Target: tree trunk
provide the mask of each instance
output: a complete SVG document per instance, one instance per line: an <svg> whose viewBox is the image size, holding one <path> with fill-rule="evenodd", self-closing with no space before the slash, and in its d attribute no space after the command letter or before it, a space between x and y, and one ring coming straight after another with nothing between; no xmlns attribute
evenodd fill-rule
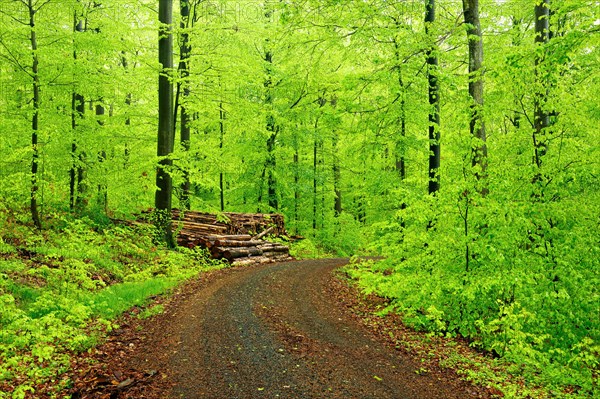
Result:
<svg viewBox="0 0 600 399"><path fill-rule="evenodd" d="M172 179L168 169L172 166L172 162L169 158L173 150L173 85L171 79L173 67L173 46L172 23L173 0L159 0L159 21L161 25L159 29L159 59L162 69L159 73L158 88L159 101L158 106L159 119L158 124L158 132L157 153L159 160L157 168L156 181L155 205L156 211L155 220L160 239L169 247L174 246L171 217Z"/></svg>
<svg viewBox="0 0 600 399"><path fill-rule="evenodd" d="M219 105L219 117L220 137L219 148L222 157L223 155L224 140L225 130L225 119L226 115L225 111L223 107L223 102L221 101ZM220 203L221 212L225 211L224 186L224 174L222 169L219 174Z"/></svg>
<svg viewBox="0 0 600 399"><path fill-rule="evenodd" d="M126 114L125 125L128 131L131 124L131 113L132 97L132 93L127 93L125 97L125 104ZM123 166L125 169L129 168L130 152L130 147L128 142L125 142L124 147L124 159ZM125 51L122 51L122 55L121 60L123 68L126 70L128 69L128 63Z"/></svg>
<svg viewBox="0 0 600 399"><path fill-rule="evenodd" d="M484 197L488 192L487 183L485 182L487 175L487 155L486 134L483 116L484 94L483 69L483 44L479 17L478 0L463 0L464 21L467 26L467 32L469 55L469 94L472 100L471 108L470 127L470 132L474 141L472 148L472 165L475 169L475 175L479 183L478 192Z"/></svg>
<svg viewBox="0 0 600 399"><path fill-rule="evenodd" d="M333 131L333 168L334 190L335 197L334 204L334 208L335 216L339 216L343 211L342 204L342 193L340 188L341 182L341 170L339 162L338 147L338 133Z"/></svg>
<svg viewBox="0 0 600 399"><path fill-rule="evenodd" d="M316 130L315 132L315 136L313 144L313 211L312 226L314 232L317 228L317 202L318 182L317 178L318 174L318 142L316 136Z"/></svg>
<svg viewBox="0 0 600 399"><path fill-rule="evenodd" d="M101 181L98 185L98 202L101 206L105 213L108 211L108 196L107 185L106 181ZM98 125L102 128L104 126L104 122L103 118L105 114L105 107L100 103L96 105L95 111ZM106 150L99 150L98 159L99 167L105 169L104 164L107 158ZM100 179L105 179L106 175L106 170L103 170L101 174Z"/></svg>
<svg viewBox="0 0 600 399"><path fill-rule="evenodd" d="M543 75L542 68L545 51L536 51L535 66L536 88L534 94L534 128L533 139L535 154L535 163L539 169L542 165L542 158L546 154L548 147L546 136L548 133L546 131L550 124L549 114L545 108L547 97L547 83ZM549 29L550 7L549 0L540 0L536 3L535 10L535 42L538 47L543 46L549 41Z"/></svg>
<svg viewBox="0 0 600 399"><path fill-rule="evenodd" d="M429 193L434 195L440 190L440 178L439 174L440 162L440 109L439 92L437 46L434 43L434 38L431 38L432 42L431 46L427 49L426 54L428 84L429 116L429 182L428 189ZM427 0L426 7L425 26L426 34L430 35L431 26L435 21L435 0Z"/></svg>
<svg viewBox="0 0 600 399"><path fill-rule="evenodd" d="M33 97L33 111L31 123L32 127L32 132L31 141L33 153L31 167L31 183L30 208L33 222L37 229L41 229L42 227L38 206L39 178L38 174L39 160L38 135L39 127L40 90L39 71L39 60L37 52L38 49L35 22L35 9L33 4L33 0L28 0L29 21L30 29L30 38L32 54Z"/></svg>
<svg viewBox="0 0 600 399"><path fill-rule="evenodd" d="M396 69L398 81L399 94L401 98L400 103L400 113L399 117L400 139L396 144L396 160L395 167L401 182L406 181L406 139L406 89L403 78L402 69L402 64L400 56L400 49L398 41L394 38L395 53L396 61ZM406 209L407 206L404 200L401 205L401 209ZM399 21L396 21L396 27L399 31L401 28ZM401 223L401 227L405 227L405 222L403 217Z"/></svg>
<svg viewBox="0 0 600 399"><path fill-rule="evenodd" d="M188 83L189 73L189 61L191 54L191 47L189 39L189 33L185 30L190 27L190 5L189 0L181 0L180 6L181 18L180 26L183 31L181 40L180 51L180 61L179 66L181 81L178 85L183 86L181 105L181 115L180 139L183 150L187 152L190 148L191 134L190 123L191 119L187 109L187 104L190 94L189 81ZM189 172L186 168L183 172L183 182L181 186L181 207L190 210L190 197L191 185L189 177Z"/></svg>
<svg viewBox="0 0 600 399"><path fill-rule="evenodd" d="M74 136L71 146L72 165L70 171L70 210L80 209L85 206L85 172L84 167L86 160L85 153L81 152L78 145L77 134L78 121L83 118L85 111L85 98L75 90L72 92L72 104L71 125ZM84 20L78 18L77 12L74 13L74 33L80 33L84 32ZM73 54L73 60L77 61L77 52L74 47Z"/></svg>
<svg viewBox="0 0 600 399"><path fill-rule="evenodd" d="M297 137L294 137L294 150L295 150L293 158L294 170L294 228L295 234L298 234L299 210L300 195L299 186L299 171L299 146Z"/></svg>
<svg viewBox="0 0 600 399"><path fill-rule="evenodd" d="M275 176L276 160L275 152L276 142L276 138L278 129L275 123L275 118L272 109L267 116L266 129L270 134L267 143L267 159L266 164L267 182L268 204L271 209L277 210L279 209L276 189L276 180ZM264 84L266 91L265 103L271 106L273 102L272 93L272 82L271 71L273 60L271 51L269 49L265 54L265 60L267 64L267 78Z"/></svg>
<svg viewBox="0 0 600 399"><path fill-rule="evenodd" d="M511 17L512 25L512 32L513 38L511 43L514 48L518 48L521 44L520 33L520 26L522 22L519 18L513 16ZM514 94L514 102L515 110L512 116L512 123L514 127L518 130L521 125L521 115L518 108L520 101L518 94Z"/></svg>

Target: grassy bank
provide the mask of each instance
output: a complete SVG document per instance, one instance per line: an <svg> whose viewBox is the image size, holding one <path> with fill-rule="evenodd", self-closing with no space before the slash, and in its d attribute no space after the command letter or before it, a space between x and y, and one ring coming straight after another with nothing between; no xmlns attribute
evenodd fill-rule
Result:
<svg viewBox="0 0 600 399"><path fill-rule="evenodd" d="M151 228L132 228L114 225L106 221L94 221L88 218L74 219L66 215L56 215L46 222L48 228L41 232L34 230L19 214L2 213L0 217L0 399L35 396L34 387L43 384L50 386L57 398L61 389L69 385L69 381L60 377L68 368L71 356L92 347L102 340L105 334L115 327L115 318L133 306L144 305L152 297L169 292L173 287L205 270L223 267L220 263L211 262L200 252L182 249L171 251L158 247L152 241Z"/></svg>

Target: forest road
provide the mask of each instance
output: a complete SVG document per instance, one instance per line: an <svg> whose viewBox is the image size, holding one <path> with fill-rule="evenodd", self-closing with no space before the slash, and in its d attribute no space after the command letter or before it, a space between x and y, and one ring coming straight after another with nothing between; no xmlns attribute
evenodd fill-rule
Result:
<svg viewBox="0 0 600 399"><path fill-rule="evenodd" d="M208 284L185 298L172 313L163 316L160 326L151 331L145 356L138 359L138 367L160 367L172 382L172 391L164 396L175 399L328 398L360 399L449 398L468 398L468 394L461 392L432 375L418 373L419 363L376 340L352 317L331 288L334 270L347 262L329 259L300 261L235 270Z"/></svg>

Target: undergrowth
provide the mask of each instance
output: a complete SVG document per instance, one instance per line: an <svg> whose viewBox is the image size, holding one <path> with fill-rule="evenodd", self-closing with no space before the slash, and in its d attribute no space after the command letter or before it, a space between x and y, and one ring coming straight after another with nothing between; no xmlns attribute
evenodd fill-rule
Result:
<svg viewBox="0 0 600 399"><path fill-rule="evenodd" d="M453 206L450 199L441 198L433 206L415 205L401 211L397 219L379 226L380 230L374 244L387 259L379 262L368 261L347 268L347 273L358 282L364 291L387 298L391 304L388 310L401 314L404 322L412 328L444 336L460 336L465 338L477 349L508 362L508 374L522 376L521 386L504 384L503 378L490 375L485 378L496 378L507 398L581 398L600 397L600 250L596 225L598 205L578 206L568 202L543 204L515 201L510 208L504 208L492 199L481 200L477 207L468 204L461 207ZM470 378L476 379L487 372L467 370ZM466 222L472 219L478 222L466 230ZM465 206L471 207L467 217Z"/></svg>
<svg viewBox="0 0 600 399"><path fill-rule="evenodd" d="M51 395L57 397L70 381L56 377L67 371L73 354L88 350L100 342L105 334L115 328L115 318L133 306L146 304L150 298L167 292L180 283L206 269L221 267L220 263L211 262L200 252L183 248L174 251L157 247L152 241L150 227L131 228L85 218L75 219L65 215L55 215L46 221L48 228L41 232L34 230L17 215L3 213L0 217L0 398L16 399L35 394L34 389L42 383L52 387ZM145 317L150 317L156 309L147 311Z"/></svg>

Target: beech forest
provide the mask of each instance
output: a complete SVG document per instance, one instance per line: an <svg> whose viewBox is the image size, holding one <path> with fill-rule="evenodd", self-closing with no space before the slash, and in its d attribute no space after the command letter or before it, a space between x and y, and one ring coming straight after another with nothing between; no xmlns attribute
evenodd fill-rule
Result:
<svg viewBox="0 0 600 399"><path fill-rule="evenodd" d="M407 327L436 337L459 338L504 367L505 373L494 377L492 369L464 372L467 379L491 381L506 398L592 398L600 392L600 2L591 0L0 0L0 398L67 397L69 358L96 346L122 312L174 287L202 271L226 266L224 262L209 259L205 251L178 245L179 228L171 215L188 210L213 214L219 222L228 221L228 212L283 215L287 234L274 240L289 246L294 258L351 257L343 273L365 294L384 298L379 314L398 314ZM519 383L507 384L505 375L517 376ZM49 397L39 394L40 385L48 387Z"/></svg>

